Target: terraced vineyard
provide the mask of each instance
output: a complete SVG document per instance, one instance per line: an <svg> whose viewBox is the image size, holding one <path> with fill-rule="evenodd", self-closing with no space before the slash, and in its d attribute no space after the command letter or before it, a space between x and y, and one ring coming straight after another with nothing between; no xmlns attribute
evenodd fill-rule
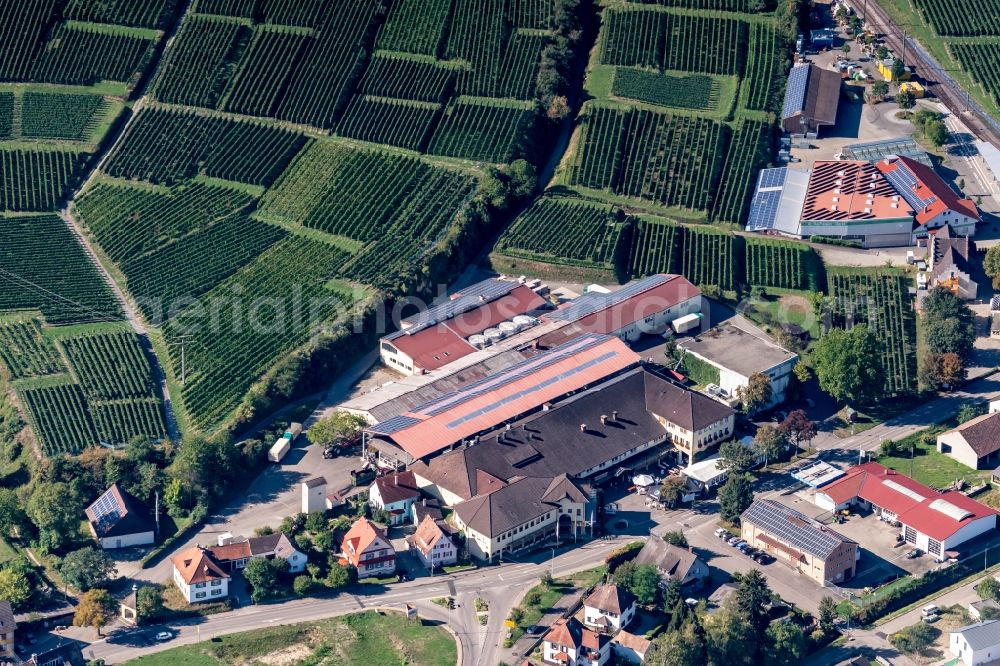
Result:
<svg viewBox="0 0 1000 666"><path fill-rule="evenodd" d="M49 386L19 389L17 394L26 411L36 437L44 454L50 456L64 453L69 454L79 453L86 447L98 445L98 437L82 391L77 384L63 383Z"/></svg>
<svg viewBox="0 0 1000 666"><path fill-rule="evenodd" d="M821 291L823 287L824 277L822 260L810 246L800 243L752 238L746 238L746 277L748 284L787 289Z"/></svg>
<svg viewBox="0 0 1000 666"><path fill-rule="evenodd" d="M239 22L214 17L192 16L183 25L176 39L175 45L166 56L155 90L156 97L164 102L214 108L219 102L242 50L243 43L248 39L249 30Z"/></svg>
<svg viewBox="0 0 1000 666"><path fill-rule="evenodd" d="M500 239L493 253L494 265L509 263L511 258L584 267L606 272L610 277L615 278L622 263L630 241L631 221L627 221L624 213L611 207L581 200L552 197L546 197L537 202L516 220Z"/></svg>
<svg viewBox="0 0 1000 666"><path fill-rule="evenodd" d="M682 274L696 285L716 285L723 290L733 290L740 283L741 275L742 239L729 233L698 227L690 227L685 230L682 260Z"/></svg>
<svg viewBox="0 0 1000 666"><path fill-rule="evenodd" d="M22 97L22 103L20 137L26 139L47 139L56 140L87 141L93 133L97 123L106 106L105 99L95 95L32 92L27 90Z"/></svg>
<svg viewBox="0 0 1000 666"><path fill-rule="evenodd" d="M1000 27L997 23L997 18L1000 14L1000 0L984 0L973 3L968 3L961 0L915 0L915 5L939 35L960 37L993 36L1000 34Z"/></svg>
<svg viewBox="0 0 1000 666"><path fill-rule="evenodd" d="M753 194L755 177L759 170L768 165L775 148L776 134L773 125L757 120L746 120L735 127L732 139L727 151L726 159L713 205L712 219L740 224L746 219Z"/></svg>
<svg viewBox="0 0 1000 666"><path fill-rule="evenodd" d="M253 309L254 321L245 323L241 303L223 309L210 331L199 309L185 310L167 321L163 329L165 340L179 350L180 334L191 335L186 345L187 379L184 389L185 404L195 426L205 428L211 427L235 408L246 392L280 355L307 342L318 323L331 317L341 308L350 305L350 295L325 287L350 255L328 243L291 236L270 248L242 270L222 283L206 295L207 302L226 297L236 289L253 296L250 304L261 301L268 307ZM309 311L293 311L293 296L309 306ZM171 358L175 374L180 375L179 352Z"/></svg>
<svg viewBox="0 0 1000 666"><path fill-rule="evenodd" d="M7 369L12 379L21 379L65 372L65 366L55 347L44 337L38 324L33 318L28 320L0 321L0 360Z"/></svg>
<svg viewBox="0 0 1000 666"><path fill-rule="evenodd" d="M658 273L680 273L680 252L682 244L680 240L684 233L684 229L675 224L665 221L646 219L640 219L636 225L634 242L631 248L629 263L631 276L636 278Z"/></svg>
<svg viewBox="0 0 1000 666"><path fill-rule="evenodd" d="M54 83L80 85L90 85L103 81L128 82L149 60L154 40L149 37L142 37L95 27L86 27L76 24L61 24L36 61L31 74L33 80Z"/></svg>
<svg viewBox="0 0 1000 666"><path fill-rule="evenodd" d="M4 279L4 288L0 290L0 311L15 310L40 310L49 324L101 321L120 318L120 310L110 290L63 221L54 215L0 217L0 274Z"/></svg>
<svg viewBox="0 0 1000 666"><path fill-rule="evenodd" d="M889 270L831 269L829 273L829 291L832 305L831 312L833 326L848 329L858 324L866 324L878 339L882 350L882 373L884 377L883 395L892 396L913 393L917 384L916 355L916 323L908 292L910 280L904 273Z"/></svg>
<svg viewBox="0 0 1000 666"><path fill-rule="evenodd" d="M45 211L55 209L79 181L86 161L90 156L85 153L75 153L62 150L0 149L0 174L5 175L0 181L0 211Z"/></svg>
<svg viewBox="0 0 1000 666"><path fill-rule="evenodd" d="M1000 104L1000 38L992 38L991 40L977 43L952 43L947 46L955 59L981 84L983 88L992 98L996 104Z"/></svg>
<svg viewBox="0 0 1000 666"><path fill-rule="evenodd" d="M428 149L433 154L493 162L509 162L515 159L530 157L530 147L535 137L536 117L532 104L511 102L503 106L471 98L459 98L445 113L439 128L434 134Z"/></svg>
<svg viewBox="0 0 1000 666"><path fill-rule="evenodd" d="M153 108L143 110L129 127L122 140L109 157L105 170L109 175L168 184L192 177L203 171L206 175L249 184L265 186L271 184L304 144L306 139L302 134L262 123L238 121L227 118L173 110Z"/></svg>
<svg viewBox="0 0 1000 666"><path fill-rule="evenodd" d="M116 400L145 397L151 398L155 395L149 365L134 333L125 330L121 330L63 338L61 344L88 400Z"/></svg>
<svg viewBox="0 0 1000 666"><path fill-rule="evenodd" d="M686 109L709 110L716 108L719 96L718 84L711 77L699 75L676 76L655 74L644 70L629 68L616 68L612 86L612 95L667 107Z"/></svg>

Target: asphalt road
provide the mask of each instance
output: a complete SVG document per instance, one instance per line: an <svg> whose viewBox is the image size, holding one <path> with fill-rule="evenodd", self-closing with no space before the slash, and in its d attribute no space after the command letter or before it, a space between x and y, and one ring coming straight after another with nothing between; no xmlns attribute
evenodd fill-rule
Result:
<svg viewBox="0 0 1000 666"><path fill-rule="evenodd" d="M415 604L427 618L445 620L460 640L463 666L498 663L502 659L503 622L509 609L526 590L537 583L542 571L551 567L557 577L600 565L610 551L629 538L593 541L558 555L550 562L544 553L527 562L515 562L388 586L369 586L331 598L310 598L269 605L249 606L225 613L162 625L116 630L83 650L87 659L103 659L108 663L119 663L150 653L207 640L217 636L279 625L313 621L374 608L392 608L400 610L408 603ZM490 620L487 626L478 625L473 600L480 595L490 603ZM453 611L445 611L429 603L431 598L454 595L459 606ZM162 643L155 642L155 634L166 629L175 633L175 639Z"/></svg>

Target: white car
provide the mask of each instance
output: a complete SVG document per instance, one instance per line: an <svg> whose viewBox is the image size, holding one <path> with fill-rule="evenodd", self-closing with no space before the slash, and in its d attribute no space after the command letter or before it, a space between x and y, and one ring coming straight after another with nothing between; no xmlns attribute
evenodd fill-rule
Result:
<svg viewBox="0 0 1000 666"><path fill-rule="evenodd" d="M156 640L161 642L171 640L173 637L173 633L169 631L161 631L156 634L155 637Z"/></svg>
<svg viewBox="0 0 1000 666"><path fill-rule="evenodd" d="M726 529L722 528L718 528L714 533L716 537L721 538L725 537L728 538L729 534L729 533Z"/></svg>

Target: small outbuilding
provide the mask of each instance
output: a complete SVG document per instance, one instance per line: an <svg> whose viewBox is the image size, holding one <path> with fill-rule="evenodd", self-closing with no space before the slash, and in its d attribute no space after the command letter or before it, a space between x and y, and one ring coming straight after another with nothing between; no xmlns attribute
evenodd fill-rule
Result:
<svg viewBox="0 0 1000 666"><path fill-rule="evenodd" d="M820 127L835 126L840 95L841 79L839 72L821 68L810 63L801 63L792 68L789 74L782 112L782 127L786 132L803 134L819 132Z"/></svg>

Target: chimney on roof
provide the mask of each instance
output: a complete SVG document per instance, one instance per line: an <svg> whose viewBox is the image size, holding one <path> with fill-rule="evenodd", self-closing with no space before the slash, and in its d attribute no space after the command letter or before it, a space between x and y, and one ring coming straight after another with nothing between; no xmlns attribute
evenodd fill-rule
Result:
<svg viewBox="0 0 1000 666"><path fill-rule="evenodd" d="M485 302L486 300L485 296L484 295L480 295L479 297L479 301L481 302Z"/></svg>
<svg viewBox="0 0 1000 666"><path fill-rule="evenodd" d="M510 431L512 428L511 424L507 423L505 427L505 431Z"/></svg>
<svg viewBox="0 0 1000 666"><path fill-rule="evenodd" d="M602 414L600 418L601 423L602 425L606 425L608 421L608 419L607 415Z"/></svg>
<svg viewBox="0 0 1000 666"><path fill-rule="evenodd" d="M579 427L580 428L580 432L586 432L587 427L585 423L581 423Z"/></svg>
<svg viewBox="0 0 1000 666"><path fill-rule="evenodd" d="M618 418L618 411L613 409L611 417L612 422L617 422Z"/></svg>

